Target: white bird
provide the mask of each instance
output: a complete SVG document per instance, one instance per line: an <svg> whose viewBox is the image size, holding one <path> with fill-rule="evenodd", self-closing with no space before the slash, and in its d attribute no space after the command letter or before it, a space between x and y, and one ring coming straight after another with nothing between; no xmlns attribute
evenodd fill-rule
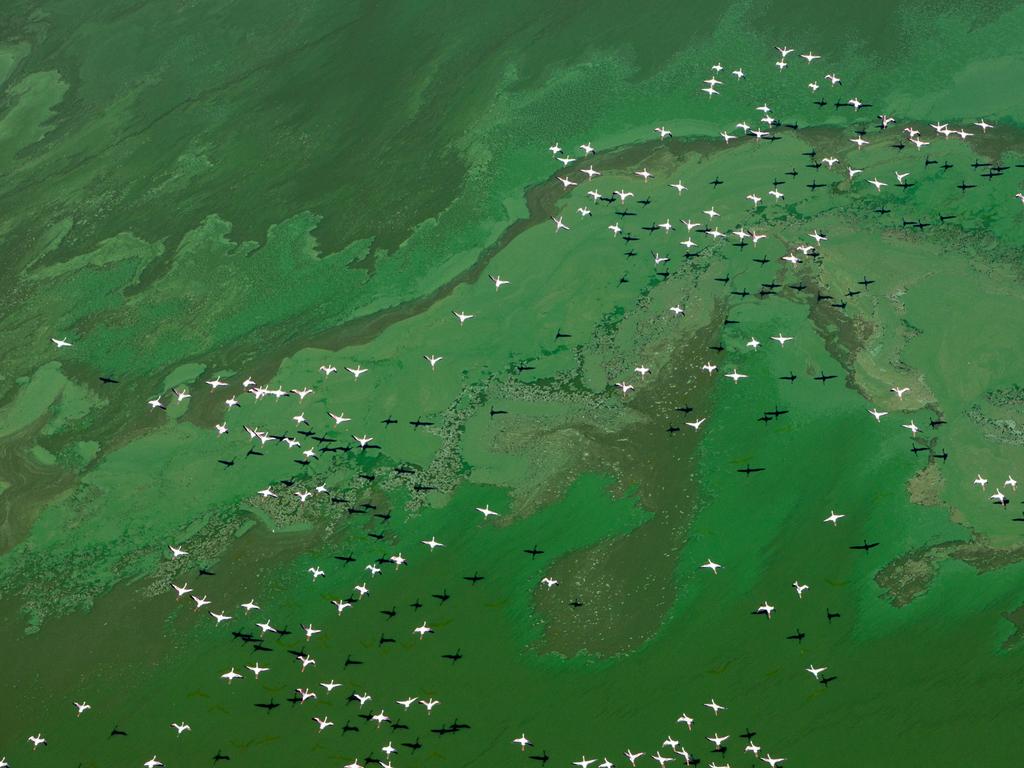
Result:
<svg viewBox="0 0 1024 768"><path fill-rule="evenodd" d="M681 195L681 192L687 190L687 186L683 185L681 181L677 181L676 183L668 185L672 188L676 189L677 193Z"/></svg>
<svg viewBox="0 0 1024 768"><path fill-rule="evenodd" d="M351 418L345 416L344 413L340 414L335 414L332 412L328 412L329 417L332 418L336 426L340 425L346 422L351 421Z"/></svg>
<svg viewBox="0 0 1024 768"><path fill-rule="evenodd" d="M677 723L682 723L687 726L688 730L692 730L694 719L685 713L684 713L679 717L677 719Z"/></svg>
<svg viewBox="0 0 1024 768"><path fill-rule="evenodd" d="M644 183L647 183L654 176L645 168L640 171L635 171L634 174L644 179Z"/></svg>
<svg viewBox="0 0 1024 768"><path fill-rule="evenodd" d="M364 436L358 436L352 435L353 439L364 449L369 446L374 438L371 436L362 435Z"/></svg>
<svg viewBox="0 0 1024 768"><path fill-rule="evenodd" d="M253 601L255 600L249 600L249 601L240 605L246 612L247 614L253 610L260 610L260 606Z"/></svg>
<svg viewBox="0 0 1024 768"><path fill-rule="evenodd" d="M875 418L877 422L880 422L880 419L889 412L880 411L874 408L868 410L869 413Z"/></svg>
<svg viewBox="0 0 1024 768"><path fill-rule="evenodd" d="M319 369L326 377L337 371L336 367L332 365L322 365Z"/></svg>
<svg viewBox="0 0 1024 768"><path fill-rule="evenodd" d="M510 281L502 279L499 274L496 276L489 276L491 281L494 283L496 291L498 291L502 285L506 285L510 283Z"/></svg>
<svg viewBox="0 0 1024 768"><path fill-rule="evenodd" d="M519 737L511 741L514 743L520 745L522 751L524 751L527 746L531 746L532 742L525 736L525 732Z"/></svg>
<svg viewBox="0 0 1024 768"><path fill-rule="evenodd" d="M441 356L429 355L425 355L424 359L428 361L432 370L436 369L436 364L444 358Z"/></svg>
<svg viewBox="0 0 1024 768"><path fill-rule="evenodd" d="M670 311L677 316L684 315L685 313L684 309L680 305L676 305L669 308L669 312Z"/></svg>
<svg viewBox="0 0 1024 768"><path fill-rule="evenodd" d="M711 570L713 574L717 575L718 569L724 566L720 564L716 563L710 559L699 567Z"/></svg>
<svg viewBox="0 0 1024 768"><path fill-rule="evenodd" d="M183 722L179 723L171 723L171 727L175 729L178 735L191 730L191 726L186 723Z"/></svg>
<svg viewBox="0 0 1024 768"><path fill-rule="evenodd" d="M1004 481L1004 486L1009 486L1013 491L1016 488L1017 482L1012 476L1008 476L1008 480Z"/></svg>
<svg viewBox="0 0 1024 768"><path fill-rule="evenodd" d="M318 578L325 576L325 572L317 566L312 566L306 570L311 574L314 581Z"/></svg>
<svg viewBox="0 0 1024 768"><path fill-rule="evenodd" d="M904 395L905 394L910 391L910 387L892 387L890 391L894 392L898 397L901 401Z"/></svg>
<svg viewBox="0 0 1024 768"><path fill-rule="evenodd" d="M621 389L623 395L626 395L630 391L635 389L634 385L624 382L618 382L614 385Z"/></svg>
<svg viewBox="0 0 1024 768"><path fill-rule="evenodd" d="M690 427L695 430L699 430L700 426L706 421L706 417L704 417L692 422L685 422L685 425Z"/></svg>
<svg viewBox="0 0 1024 768"><path fill-rule="evenodd" d="M346 371L347 371L353 375L355 379L357 379L368 370L357 365L356 367L346 367Z"/></svg>
<svg viewBox="0 0 1024 768"><path fill-rule="evenodd" d="M485 519L490 516L497 516L499 513L490 509L489 505L482 507L477 507L476 511L480 512L484 517Z"/></svg>
<svg viewBox="0 0 1024 768"><path fill-rule="evenodd" d="M229 621L233 618L228 615L219 613L214 611L209 611L210 615L215 619L216 624L220 625L219 624L225 621Z"/></svg>
<svg viewBox="0 0 1024 768"><path fill-rule="evenodd" d="M235 672L233 666L229 671L221 675L221 678L227 680L229 684L235 679L241 678L243 676L240 674Z"/></svg>
<svg viewBox="0 0 1024 768"><path fill-rule="evenodd" d="M220 423L215 425L215 429L218 433L220 435L226 434L229 431L226 423Z"/></svg>
<svg viewBox="0 0 1024 768"><path fill-rule="evenodd" d="M418 634L420 639L421 639L427 634L433 631L425 622L418 627L413 629L413 633Z"/></svg>
<svg viewBox="0 0 1024 768"><path fill-rule="evenodd" d="M170 550L172 555L172 559L176 559L180 557L186 556L190 553L182 549L169 545Z"/></svg>
<svg viewBox="0 0 1024 768"><path fill-rule="evenodd" d="M846 516L845 515L836 513L834 509L829 516L822 521L826 523L832 523L835 527L840 519Z"/></svg>
<svg viewBox="0 0 1024 768"><path fill-rule="evenodd" d="M784 346L786 342L792 340L794 337L785 337L781 332L777 335L771 337L771 340L777 341L780 345L780 346Z"/></svg>
<svg viewBox="0 0 1024 768"><path fill-rule="evenodd" d="M746 347L751 347L754 351L761 345L760 341L753 337L746 343Z"/></svg>
<svg viewBox="0 0 1024 768"><path fill-rule="evenodd" d="M66 337L62 339L51 338L52 343L59 349L60 348L69 347L74 345L68 341Z"/></svg>
<svg viewBox="0 0 1024 768"><path fill-rule="evenodd" d="M813 675L816 679L820 679L819 677L821 673L827 670L827 667L816 668L812 665L805 670Z"/></svg>
<svg viewBox="0 0 1024 768"><path fill-rule="evenodd" d="M703 705L713 710L717 716L720 711L723 711L727 708L723 706L716 703L714 699L711 699L711 701Z"/></svg>
<svg viewBox="0 0 1024 768"><path fill-rule="evenodd" d="M777 765L785 760L785 758L775 758L771 757L770 753L767 753L767 756L763 758L759 758L766 763L772 768L776 768Z"/></svg>
<svg viewBox="0 0 1024 768"><path fill-rule="evenodd" d="M706 372L710 375L717 369L717 365L714 364L709 361L702 366L701 365L701 369Z"/></svg>
<svg viewBox="0 0 1024 768"><path fill-rule="evenodd" d="M672 136L672 132L664 127L658 127L653 130L658 133L660 138L664 139Z"/></svg>
<svg viewBox="0 0 1024 768"><path fill-rule="evenodd" d="M900 425L911 431L915 436L921 429L915 424L913 420L908 424Z"/></svg>
<svg viewBox="0 0 1024 768"><path fill-rule="evenodd" d="M769 604L766 601L756 609L756 613L764 613L770 619L775 607Z"/></svg>
<svg viewBox="0 0 1024 768"><path fill-rule="evenodd" d="M802 599L802 593L808 589L808 585L804 584L800 584L798 581L794 581L793 585L798 595L798 597Z"/></svg>
<svg viewBox="0 0 1024 768"><path fill-rule="evenodd" d="M435 706L437 706L440 702L432 698L428 700L420 700L420 702L427 710L429 714Z"/></svg>
<svg viewBox="0 0 1024 768"><path fill-rule="evenodd" d="M984 490L988 481L985 477L984 479L979 473L976 478L973 482L973 484L978 485Z"/></svg>
<svg viewBox="0 0 1024 768"><path fill-rule="evenodd" d="M630 763L630 765L635 767L636 763L636 760L645 755L644 751L635 753L627 749L624 753Z"/></svg>
<svg viewBox="0 0 1024 768"><path fill-rule="evenodd" d="M545 585L549 590L553 587L558 585L558 580L550 577L545 577L541 579L541 583Z"/></svg>
<svg viewBox="0 0 1024 768"><path fill-rule="evenodd" d="M188 587L187 581L182 587L172 583L172 587L176 592L178 598L182 597L191 592L192 592L192 588Z"/></svg>
<svg viewBox="0 0 1024 768"><path fill-rule="evenodd" d="M80 716L91 708L90 704L83 702L74 702L74 705L77 711L77 716Z"/></svg>
<svg viewBox="0 0 1024 768"><path fill-rule="evenodd" d="M334 726L334 723L328 720L326 717L322 718L314 716L312 719L318 724L318 730L322 731L328 727Z"/></svg>
<svg viewBox="0 0 1024 768"><path fill-rule="evenodd" d="M432 536L431 539L420 542L428 546L432 552L435 548L446 546L439 542Z"/></svg>
<svg viewBox="0 0 1024 768"><path fill-rule="evenodd" d="M199 597L193 594L191 597L195 604L195 611L202 607L211 603L211 601L207 599L205 594L203 597Z"/></svg>
<svg viewBox="0 0 1024 768"><path fill-rule="evenodd" d="M738 373L735 367L733 372L726 374L726 377L730 378L735 382L733 383L738 383L740 379L749 377L745 374Z"/></svg>
<svg viewBox="0 0 1024 768"><path fill-rule="evenodd" d="M269 668L263 667L258 663L252 666L247 666L246 668L253 673L258 680L259 675L264 672L269 671Z"/></svg>
<svg viewBox="0 0 1024 768"><path fill-rule="evenodd" d="M149 760L143 763L144 768L160 768L164 765L154 754Z"/></svg>

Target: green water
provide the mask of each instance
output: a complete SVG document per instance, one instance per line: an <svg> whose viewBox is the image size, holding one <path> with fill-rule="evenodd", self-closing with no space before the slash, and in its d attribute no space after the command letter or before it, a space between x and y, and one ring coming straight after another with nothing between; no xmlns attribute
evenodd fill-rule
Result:
<svg viewBox="0 0 1024 768"><path fill-rule="evenodd" d="M741 731L790 766L945 765L953 753L987 766L1014 764L1021 656L1019 500L1002 479L1024 471L1024 408L1019 350L1024 140L1019 80L1024 13L1012 4L690 3L656 5L530 4L163 4L14 3L0 23L1 293L0 450L0 753L14 765L201 765L222 754L234 765L365 763L393 741L395 766L568 764L582 755L624 764L623 749L654 753L669 734L708 764L755 765ZM685 220L715 206L719 228L768 234L755 248L694 234L700 255L684 257ZM785 123L776 142L721 141L717 132L760 120L763 102ZM271 388L314 390L304 400L240 395L247 375ZM572 155L587 141L599 151L563 170L546 149L557 140ZM265 634L263 651L233 636L267 620L290 635ZM250 442L245 426L300 438L301 448ZM828 233L819 255L781 261L813 231ZM593 189L636 192L626 207L589 199ZM933 120L971 129L969 142L933 135ZM187 583L212 604L197 611L169 585ZM365 583L371 592L339 616L331 604ZM710 99L698 89L719 60L722 95ZM365 433L380 449L323 452ZM908 125L932 143L893 148ZM322 483L331 490L301 504L292 491ZM835 169L809 167L811 151L841 158ZM796 48L785 71L774 68L781 44ZM854 96L873 105L860 112L831 105ZM299 412L326 441L297 434ZM296 687L318 691L315 701L290 703ZM578 171L590 162L604 174L587 183ZM705 736L731 735L717 756ZM849 141L859 127L871 144L858 151ZM827 665L827 688L804 670ZM987 498L998 487L1010 495L1005 509ZM42 732L49 744L33 752L27 736ZM534 744L523 753L511 740L524 731ZM397 700L436 698L434 711ZM675 232L642 230L670 218ZM614 221L638 241L610 236ZM898 121L880 133L876 113ZM218 627L206 609L234 617ZM172 561L168 543L191 553ZM751 613L768 600L773 618ZM317 659L302 672L296 653Z"/></svg>

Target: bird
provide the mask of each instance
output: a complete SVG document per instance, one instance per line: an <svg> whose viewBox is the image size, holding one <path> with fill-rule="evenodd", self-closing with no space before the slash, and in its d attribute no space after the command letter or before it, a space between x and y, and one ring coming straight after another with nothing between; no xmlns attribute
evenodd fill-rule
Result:
<svg viewBox="0 0 1024 768"><path fill-rule="evenodd" d="M90 704L83 702L73 702L77 712L76 716L80 716L91 708Z"/></svg>
<svg viewBox="0 0 1024 768"><path fill-rule="evenodd" d="M182 549L169 545L169 550L171 551L172 559L177 559L177 558L186 556L190 553Z"/></svg>
<svg viewBox="0 0 1024 768"><path fill-rule="evenodd" d="M808 585L804 584L800 584L798 581L794 581L793 586L797 593L798 597L802 599L803 592L808 589Z"/></svg>
<svg viewBox="0 0 1024 768"><path fill-rule="evenodd" d="M143 763L144 768L161 768L164 764L154 754L149 760Z"/></svg>
<svg viewBox="0 0 1024 768"><path fill-rule="evenodd" d="M871 409L868 409L868 412L875 418L877 422L880 422L881 418L889 412L880 411L874 408Z"/></svg>
<svg viewBox="0 0 1024 768"><path fill-rule="evenodd" d="M475 315L457 311L453 311L453 315L459 320L460 326L464 324L467 320L472 319Z"/></svg>
<svg viewBox="0 0 1024 768"><path fill-rule="evenodd" d="M845 515L837 513L833 510L827 518L825 518L823 522L828 523L832 523L835 527L839 520L846 516Z"/></svg>
<svg viewBox="0 0 1024 768"><path fill-rule="evenodd" d="M480 512L484 517L485 519L490 516L497 516L499 513L490 509L488 504L487 506L481 507L477 507L476 511Z"/></svg>
<svg viewBox="0 0 1024 768"><path fill-rule="evenodd" d="M178 723L171 723L171 727L175 729L178 736L186 732L191 730L191 726L189 724L182 722Z"/></svg>
<svg viewBox="0 0 1024 768"><path fill-rule="evenodd" d="M514 743L519 745L523 752L527 746L532 746L532 743L526 736L524 732L520 737L512 740Z"/></svg>
<svg viewBox="0 0 1024 768"><path fill-rule="evenodd" d="M713 574L717 575L718 569L724 566L720 564L715 562L708 558L708 561L699 567L710 570Z"/></svg>
<svg viewBox="0 0 1024 768"><path fill-rule="evenodd" d="M812 665L805 670L806 671L813 675L816 679L820 679L819 677L821 673L827 670L827 667L816 668Z"/></svg>
<svg viewBox="0 0 1024 768"><path fill-rule="evenodd" d="M425 355L424 358L430 364L431 370L435 370L437 363L439 362L444 358L441 356L429 355Z"/></svg>

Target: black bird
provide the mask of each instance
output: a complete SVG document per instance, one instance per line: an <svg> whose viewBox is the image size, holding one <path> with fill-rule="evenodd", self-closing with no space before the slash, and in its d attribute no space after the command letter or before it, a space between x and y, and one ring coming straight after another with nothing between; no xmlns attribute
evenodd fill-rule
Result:
<svg viewBox="0 0 1024 768"><path fill-rule="evenodd" d="M414 742L404 743L400 746L402 746L414 752L423 747L418 737Z"/></svg>
<svg viewBox="0 0 1024 768"><path fill-rule="evenodd" d="M962 191L960 192L965 192L969 189L977 187L974 185L968 185L965 181L961 181L961 183L957 187Z"/></svg>
<svg viewBox="0 0 1024 768"><path fill-rule="evenodd" d="M880 215L882 215L887 214L891 212L891 209L890 209L883 207L882 208L874 209L874 212Z"/></svg>
<svg viewBox="0 0 1024 768"><path fill-rule="evenodd" d="M869 543L865 540L863 544L857 545L853 545L848 548L853 549L862 550L867 552L871 549L878 546L879 542Z"/></svg>
<svg viewBox="0 0 1024 768"><path fill-rule="evenodd" d="M724 183L717 175L716 178L710 182L709 183L713 186L717 188L717 186L724 184Z"/></svg>
<svg viewBox="0 0 1024 768"><path fill-rule="evenodd" d="M485 578L475 573L471 576L467 576L461 577L465 580L470 582L475 585L478 582L483 580Z"/></svg>
<svg viewBox="0 0 1024 768"><path fill-rule="evenodd" d="M746 732L740 734L740 737L749 741L753 739L756 735L756 732L752 732L748 727Z"/></svg>
<svg viewBox="0 0 1024 768"><path fill-rule="evenodd" d="M806 289L806 285L802 283L797 284L791 284L786 287L801 292Z"/></svg>
<svg viewBox="0 0 1024 768"><path fill-rule="evenodd" d="M814 377L813 376L814 380L821 381L823 384L829 380L837 378L836 375L827 375L822 371L818 376Z"/></svg>
<svg viewBox="0 0 1024 768"><path fill-rule="evenodd" d="M211 576L211 577L216 575L215 573L204 568L200 568L198 572L198 576Z"/></svg>
<svg viewBox="0 0 1024 768"><path fill-rule="evenodd" d="M689 406L690 405L686 405L681 407L675 407L674 410L685 414L689 414L693 411L693 407Z"/></svg>
<svg viewBox="0 0 1024 768"><path fill-rule="evenodd" d="M832 612L828 609L826 609L828 622L831 623L833 619L840 618L841 615L837 612Z"/></svg>
<svg viewBox="0 0 1024 768"><path fill-rule="evenodd" d="M806 637L805 633L801 632L798 627L795 633L787 637L786 639L796 640L799 644Z"/></svg>
<svg viewBox="0 0 1024 768"><path fill-rule="evenodd" d="M933 428L937 428L937 427L947 423L944 419L939 418L937 419L930 419L930 426Z"/></svg>
<svg viewBox="0 0 1024 768"><path fill-rule="evenodd" d="M423 607L421 602L420 602L418 598L416 601L408 606L416 610L418 610Z"/></svg>
<svg viewBox="0 0 1024 768"><path fill-rule="evenodd" d="M559 329L556 333L554 338L557 340L564 338L571 338L571 334L564 333Z"/></svg>
<svg viewBox="0 0 1024 768"><path fill-rule="evenodd" d="M490 409L490 415L492 418L496 415L503 415L508 414L508 410L497 410L492 406Z"/></svg>
<svg viewBox="0 0 1024 768"><path fill-rule="evenodd" d="M269 702L263 703L256 703L254 706L265 709L268 714L274 709L279 707L281 705L277 703L272 698Z"/></svg>
<svg viewBox="0 0 1024 768"><path fill-rule="evenodd" d="M782 380L786 380L794 383L797 377L794 373L790 372L792 373L787 376L783 376L779 377L781 381Z"/></svg>
<svg viewBox="0 0 1024 768"><path fill-rule="evenodd" d="M344 663L344 667L346 668L350 666L357 665L362 665L363 662L352 658L351 655L347 655L347 657Z"/></svg>
<svg viewBox="0 0 1024 768"><path fill-rule="evenodd" d="M457 651L453 654L444 654L440 657L448 660L452 660L453 664L463 658L463 656L461 653L461 649L457 649Z"/></svg>
<svg viewBox="0 0 1024 768"><path fill-rule="evenodd" d="M825 187L827 185L817 183L816 181L812 181L812 183L805 186L813 191L819 188Z"/></svg>
<svg viewBox="0 0 1024 768"><path fill-rule="evenodd" d="M105 384L118 384L119 381L110 377L106 376L100 376L98 380Z"/></svg>
<svg viewBox="0 0 1024 768"><path fill-rule="evenodd" d="M398 424L397 420L390 416L380 422L385 425L385 428L393 424Z"/></svg>
<svg viewBox="0 0 1024 768"><path fill-rule="evenodd" d="M389 620L394 618L398 612L394 606L392 609L381 610L380 613L386 615Z"/></svg>
<svg viewBox="0 0 1024 768"><path fill-rule="evenodd" d="M378 643L379 648L385 644L392 644L396 642L394 638L390 638L385 636L381 633Z"/></svg>
<svg viewBox="0 0 1024 768"><path fill-rule="evenodd" d="M230 757L223 754L219 749L216 755L212 759L214 763L221 761L229 761Z"/></svg>
<svg viewBox="0 0 1024 768"><path fill-rule="evenodd" d="M948 457L948 453L944 450L941 454L932 454L932 457L940 459L945 462Z"/></svg>
<svg viewBox="0 0 1024 768"><path fill-rule="evenodd" d="M550 759L545 750L541 755L533 755L529 756L529 759L541 762L542 764L546 764L546 762Z"/></svg>
<svg viewBox="0 0 1024 768"><path fill-rule="evenodd" d="M787 172L783 175L788 175L792 177L796 177L798 174L794 167L790 172Z"/></svg>
<svg viewBox="0 0 1024 768"><path fill-rule="evenodd" d="M346 721L342 728L342 733L353 732L358 732L360 727L351 725L350 721Z"/></svg>
<svg viewBox="0 0 1024 768"><path fill-rule="evenodd" d="M235 462L234 460L219 460L217 461L226 467L224 468L229 468L234 466ZM263 454L258 454L261 455Z"/></svg>
<svg viewBox="0 0 1024 768"><path fill-rule="evenodd" d="M829 683L837 679L837 676L828 676L822 678L819 683L827 687Z"/></svg>
<svg viewBox="0 0 1024 768"><path fill-rule="evenodd" d="M445 588L440 594L433 594L432 597L438 599L441 604L445 603L446 601L450 599L450 596L447 592Z"/></svg>
<svg viewBox="0 0 1024 768"><path fill-rule="evenodd" d="M425 426L432 426L434 423L421 420L422 419L417 418L417 419L408 423L414 427L414 429ZM494 415L493 408L492 410L492 416Z"/></svg>
<svg viewBox="0 0 1024 768"><path fill-rule="evenodd" d="M584 605L578 598L574 598L569 604L572 608L576 609Z"/></svg>
<svg viewBox="0 0 1024 768"><path fill-rule="evenodd" d="M737 472L743 473L749 476L750 474L765 471L766 468L762 467L750 467L749 462L746 467L738 469L737 468Z"/></svg>
<svg viewBox="0 0 1024 768"><path fill-rule="evenodd" d="M522 364L516 366L517 372L522 373L528 371L535 370L535 367L533 366Z"/></svg>
<svg viewBox="0 0 1024 768"><path fill-rule="evenodd" d="M531 559L534 559L536 556L544 553L544 551L538 549L535 544L531 549L522 550L526 553L531 555Z"/></svg>
<svg viewBox="0 0 1024 768"><path fill-rule="evenodd" d="M867 286L877 281L873 280L869 280L866 276L860 281L858 281L858 283L866 288Z"/></svg>
<svg viewBox="0 0 1024 768"><path fill-rule="evenodd" d="M680 428L674 425L670 425L667 429L666 431L671 434L672 434L676 433L680 431Z"/></svg>
<svg viewBox="0 0 1024 768"><path fill-rule="evenodd" d="M108 738L119 736L127 736L127 733L119 729L116 724L112 729L110 733Z"/></svg>

